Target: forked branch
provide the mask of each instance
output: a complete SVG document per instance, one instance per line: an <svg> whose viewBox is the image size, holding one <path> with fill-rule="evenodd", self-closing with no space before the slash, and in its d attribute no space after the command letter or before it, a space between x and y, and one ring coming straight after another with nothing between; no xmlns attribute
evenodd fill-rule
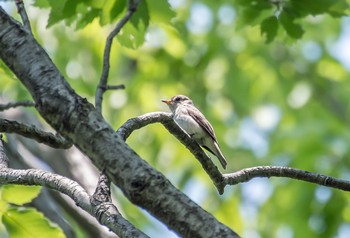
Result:
<svg viewBox="0 0 350 238"><path fill-rule="evenodd" d="M124 238L133 237L145 238L149 237L136 228L124 218L121 215L112 203L109 205L102 200L100 203L96 202L95 196L90 196L83 187L78 184L77 182L60 175L37 169L25 169L21 170L8 168L7 163L8 159L5 152L2 139L0 139L0 184L10 184L33 185L38 185L46 187L64 194L71 198L75 203L78 206L95 217L103 225L107 226L112 231L120 237Z"/></svg>
<svg viewBox="0 0 350 238"><path fill-rule="evenodd" d="M23 0L15 0L15 3L19 14L20 14L22 21L23 24L26 30L28 30L29 33L32 34L32 31L29 19L26 11L25 8Z"/></svg>
<svg viewBox="0 0 350 238"><path fill-rule="evenodd" d="M125 87L123 86L108 86L107 83L109 74L110 64L110 57L111 49L114 37L119 33L122 28L129 20L132 16L136 10L140 0L128 0L128 8L126 13L123 18L120 19L113 30L111 31L106 40L106 43L104 51L103 64L102 74L101 75L99 84L96 91L95 100L95 107L101 114L102 108L103 93L107 90L112 89L122 89Z"/></svg>
<svg viewBox="0 0 350 238"><path fill-rule="evenodd" d="M126 122L118 129L117 134L121 136L125 141L135 129L139 129L153 123L159 122L182 143L183 143L202 165L204 169L211 179L217 188L220 194L223 194L225 185L234 185L248 181L254 178L261 177L269 178L272 177L285 177L299 180L334 188L346 191L350 191L350 181L340 179L320 174L298 169L288 167L272 166L261 166L243 169L233 173L221 174L220 172L210 159L196 143L180 129L172 119L172 114L163 112L152 112L130 119Z"/></svg>

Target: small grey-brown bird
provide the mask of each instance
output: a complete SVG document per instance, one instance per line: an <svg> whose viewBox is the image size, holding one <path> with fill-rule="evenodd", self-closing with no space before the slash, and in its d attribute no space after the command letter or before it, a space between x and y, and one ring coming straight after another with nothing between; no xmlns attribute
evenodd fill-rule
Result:
<svg viewBox="0 0 350 238"><path fill-rule="evenodd" d="M227 162L219 147L217 139L213 128L209 122L205 117L194 105L191 99L186 96L182 95L177 95L168 100L163 99L162 102L166 103L169 107L173 114L173 118L179 127L184 131L200 145L206 149L218 158L223 168L226 169Z"/></svg>

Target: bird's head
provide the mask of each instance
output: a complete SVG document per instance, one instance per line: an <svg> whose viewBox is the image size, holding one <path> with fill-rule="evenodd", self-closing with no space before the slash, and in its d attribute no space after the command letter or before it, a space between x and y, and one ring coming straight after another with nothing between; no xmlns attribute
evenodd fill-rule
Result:
<svg viewBox="0 0 350 238"><path fill-rule="evenodd" d="M188 96L180 95L175 95L177 96L173 96L171 99L165 100L167 99L160 100L163 102L167 104L172 112L174 112L178 106L188 104L193 104L192 100L187 97Z"/></svg>

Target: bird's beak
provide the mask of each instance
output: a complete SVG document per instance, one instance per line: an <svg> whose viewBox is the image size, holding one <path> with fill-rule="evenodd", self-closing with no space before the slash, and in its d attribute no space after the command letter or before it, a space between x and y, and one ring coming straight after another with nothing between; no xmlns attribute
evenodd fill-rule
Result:
<svg viewBox="0 0 350 238"><path fill-rule="evenodd" d="M162 99L161 101L164 103L167 103L165 104L170 105L171 104L171 100Z"/></svg>

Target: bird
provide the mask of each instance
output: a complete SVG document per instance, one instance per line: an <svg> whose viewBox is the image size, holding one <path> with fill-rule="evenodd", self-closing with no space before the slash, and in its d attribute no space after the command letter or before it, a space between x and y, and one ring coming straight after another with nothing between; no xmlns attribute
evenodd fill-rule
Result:
<svg viewBox="0 0 350 238"><path fill-rule="evenodd" d="M169 99L162 99L161 102L166 103L173 114L173 119L178 126L196 142L201 146L217 157L223 168L226 169L227 162L223 154L220 149L214 130L212 126L202 113L197 109L190 98L186 96L182 95L177 95Z"/></svg>

